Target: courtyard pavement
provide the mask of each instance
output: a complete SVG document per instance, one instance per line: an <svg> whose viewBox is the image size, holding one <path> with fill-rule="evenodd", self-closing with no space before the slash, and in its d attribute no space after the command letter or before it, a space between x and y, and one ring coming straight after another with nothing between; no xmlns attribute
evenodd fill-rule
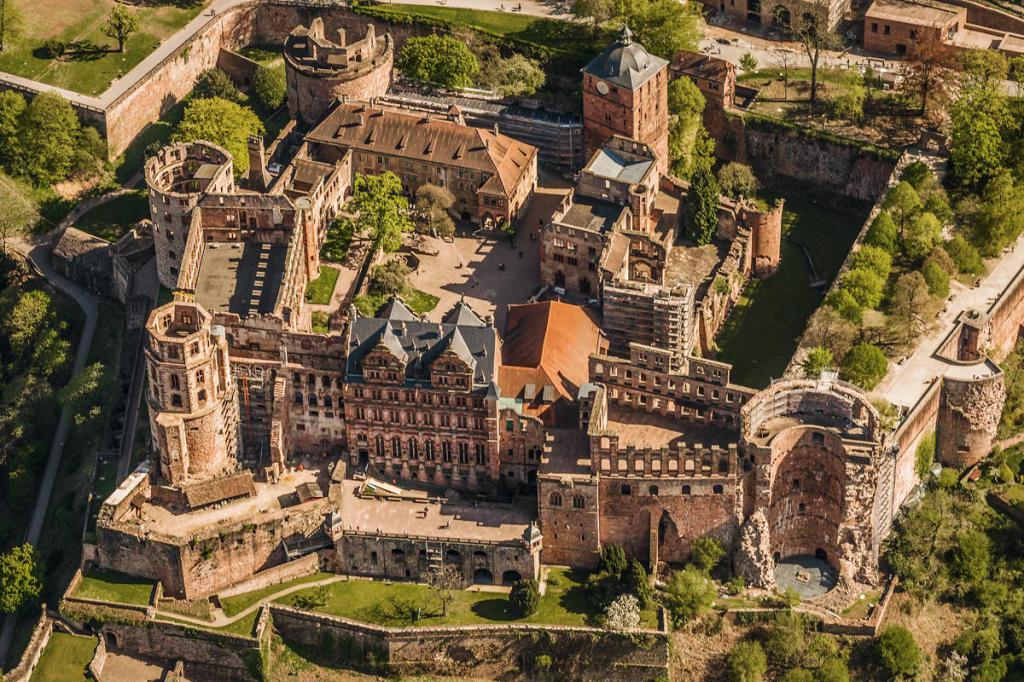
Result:
<svg viewBox="0 0 1024 682"><path fill-rule="evenodd" d="M837 574L834 568L822 560L809 556L797 556L788 558L775 566L775 575L778 589L781 593L788 589L792 589L798 593L803 601L827 594L837 583Z"/></svg>
<svg viewBox="0 0 1024 682"><path fill-rule="evenodd" d="M439 304L427 317L436 322L460 300L464 299L479 315L492 318L499 333L503 332L508 304L524 302L540 289L539 246L539 228L541 219L548 222L570 187L569 183L559 177L542 173L536 191L527 208L514 243L508 240L459 235L452 242L426 237L427 246L438 250L436 256L419 254L420 264L410 278L411 286L439 297Z"/></svg>

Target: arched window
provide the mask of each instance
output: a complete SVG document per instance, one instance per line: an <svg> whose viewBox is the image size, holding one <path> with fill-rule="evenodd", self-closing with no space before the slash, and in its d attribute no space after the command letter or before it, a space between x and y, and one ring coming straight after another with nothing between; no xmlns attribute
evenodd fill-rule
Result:
<svg viewBox="0 0 1024 682"><path fill-rule="evenodd" d="M170 385L173 390L180 390L180 380L178 375L172 374L170 377Z"/></svg>
<svg viewBox="0 0 1024 682"><path fill-rule="evenodd" d="M550 496L549 501L550 505L558 507L562 506L562 498L561 494L557 492L553 492Z"/></svg>
<svg viewBox="0 0 1024 682"><path fill-rule="evenodd" d="M333 399L331 395L325 395L323 398L323 406L326 408L333 409Z"/></svg>
<svg viewBox="0 0 1024 682"><path fill-rule="evenodd" d="M650 485L649 487L649 491L648 491L651 496L658 496L659 492L659 489L657 485Z"/></svg>
<svg viewBox="0 0 1024 682"><path fill-rule="evenodd" d="M303 403L303 393L299 391L296 391L294 395L294 403L300 405L304 404Z"/></svg>
<svg viewBox="0 0 1024 682"><path fill-rule="evenodd" d="M172 394L171 398L171 402L173 407L182 407L182 400L180 394Z"/></svg>
<svg viewBox="0 0 1024 682"><path fill-rule="evenodd" d="M691 493L691 487L688 485L683 485L682 488L682 494L685 495L690 495Z"/></svg>
<svg viewBox="0 0 1024 682"><path fill-rule="evenodd" d="M585 508L585 499L583 495L574 495L572 499L572 504L573 508L580 509Z"/></svg>
<svg viewBox="0 0 1024 682"><path fill-rule="evenodd" d="M717 485L713 486L713 493L717 495L718 494L722 494L724 489L722 485Z"/></svg>
<svg viewBox="0 0 1024 682"><path fill-rule="evenodd" d="M402 453L401 445L399 437L393 437L391 441L392 455L396 457L400 457Z"/></svg>
<svg viewBox="0 0 1024 682"><path fill-rule="evenodd" d="M317 406L317 398L315 394L313 393L309 393L308 396L308 406L313 407Z"/></svg>
<svg viewBox="0 0 1024 682"><path fill-rule="evenodd" d="M624 496L631 495L631 486L628 484L621 484L620 489L620 494Z"/></svg>

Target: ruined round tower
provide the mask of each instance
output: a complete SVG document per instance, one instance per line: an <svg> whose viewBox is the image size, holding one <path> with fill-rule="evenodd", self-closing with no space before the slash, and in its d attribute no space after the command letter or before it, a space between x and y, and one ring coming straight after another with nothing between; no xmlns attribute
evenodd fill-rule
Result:
<svg viewBox="0 0 1024 682"><path fill-rule="evenodd" d="M942 465L960 469L972 466L988 455L991 450L998 426L1006 394L1003 373L988 360L974 365L979 371L973 371L962 377L949 374L943 377L936 426L936 458ZM963 369L970 370L972 366L967 364Z"/></svg>
<svg viewBox="0 0 1024 682"><path fill-rule="evenodd" d="M145 163L145 178L149 192L149 200L159 280L164 287L172 289L176 288L182 257L190 228L192 212L203 196L209 193L230 193L234 191L233 163L231 155L222 147L206 142L175 143L164 147Z"/></svg>
<svg viewBox="0 0 1024 682"><path fill-rule="evenodd" d="M294 29L285 41L284 52L289 113L307 125L313 125L319 121L335 99L346 97L367 101L385 95L390 85L395 45L389 33L377 37L374 24L368 24L365 38L348 44L344 30L338 29L336 43L326 37L323 20L317 16L308 27L300 26Z"/></svg>
<svg viewBox="0 0 1024 682"><path fill-rule="evenodd" d="M766 211L759 210L754 204L746 205L741 209L743 214L742 219L751 232L751 275L756 278L766 278L775 273L780 265L781 255L783 200L780 199L773 207Z"/></svg>
<svg viewBox="0 0 1024 682"><path fill-rule="evenodd" d="M234 381L231 376L227 342L223 327L211 325L212 317L198 304L175 301L157 308L150 314L146 327L148 337L145 353L149 383L147 398L154 444L159 456L159 475L172 485L208 478L233 469L240 449L238 401Z"/></svg>

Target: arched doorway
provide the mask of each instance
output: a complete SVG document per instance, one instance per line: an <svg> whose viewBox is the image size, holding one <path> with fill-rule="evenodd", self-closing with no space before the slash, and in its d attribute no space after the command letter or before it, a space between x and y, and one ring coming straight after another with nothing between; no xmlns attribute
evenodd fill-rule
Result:
<svg viewBox="0 0 1024 682"><path fill-rule="evenodd" d="M789 9L781 5L777 5L773 11L773 23L776 27L788 29L791 27L792 21L792 17Z"/></svg>
<svg viewBox="0 0 1024 682"><path fill-rule="evenodd" d="M511 570L507 570L502 575L502 585L506 586L510 586L522 579L521 578L521 574L517 571Z"/></svg>
<svg viewBox="0 0 1024 682"><path fill-rule="evenodd" d="M490 570L483 568L477 568L473 574L473 583L481 585L494 585L494 580L493 575Z"/></svg>
<svg viewBox="0 0 1024 682"><path fill-rule="evenodd" d="M761 21L761 4L760 0L748 0L747 5L747 20L755 24L760 25Z"/></svg>
<svg viewBox="0 0 1024 682"><path fill-rule="evenodd" d="M828 563L828 557L827 552L823 549L819 547L815 551L815 558L819 560Z"/></svg>

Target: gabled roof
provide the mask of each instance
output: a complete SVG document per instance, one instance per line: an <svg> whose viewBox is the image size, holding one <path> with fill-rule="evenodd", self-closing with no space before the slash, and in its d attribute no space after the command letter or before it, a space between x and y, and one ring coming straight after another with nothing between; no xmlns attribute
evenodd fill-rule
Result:
<svg viewBox="0 0 1024 682"><path fill-rule="evenodd" d="M484 192L510 194L530 167L537 154L535 147L485 129L469 127L449 120L356 102L338 103L315 129L306 138L315 143L336 145L348 148L469 169L485 173L489 176L479 189Z"/></svg>
<svg viewBox="0 0 1024 682"><path fill-rule="evenodd" d="M535 303L509 306L502 348L502 365L499 371L499 384L502 397L530 402L550 403L560 400L575 401L579 388L589 380L589 354L604 351L607 344L597 324L585 308L556 301L544 301Z"/></svg>
<svg viewBox="0 0 1024 682"><path fill-rule="evenodd" d="M634 91L668 64L667 60L650 54L641 44L633 41L633 35L628 27L624 27L619 39L608 47L583 68L584 73Z"/></svg>
<svg viewBox="0 0 1024 682"><path fill-rule="evenodd" d="M483 327L487 326L479 316L474 312L470 306L463 301L459 301L453 308L446 313L442 319L443 323L464 326L470 326Z"/></svg>
<svg viewBox="0 0 1024 682"><path fill-rule="evenodd" d="M376 316L384 319L412 321L417 319L400 298L393 297L378 311Z"/></svg>
<svg viewBox="0 0 1024 682"><path fill-rule="evenodd" d="M408 362L409 357L390 324L386 324L382 326L378 342L388 349L396 358L404 363Z"/></svg>
<svg viewBox="0 0 1024 682"><path fill-rule="evenodd" d="M476 362L463 337L458 326L455 326L446 338L447 343L443 350L452 352L458 357L472 370L475 366Z"/></svg>

